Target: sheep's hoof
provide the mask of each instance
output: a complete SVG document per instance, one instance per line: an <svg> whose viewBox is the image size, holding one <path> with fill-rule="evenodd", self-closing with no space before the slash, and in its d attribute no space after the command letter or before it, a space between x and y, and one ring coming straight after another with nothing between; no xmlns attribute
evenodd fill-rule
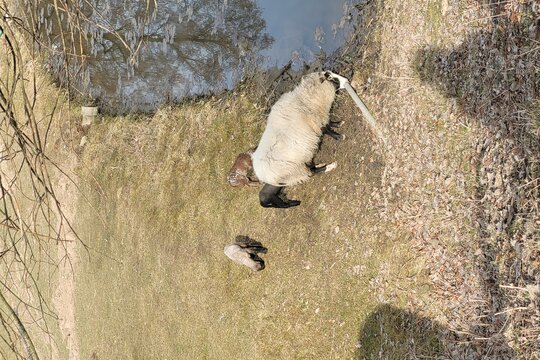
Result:
<svg viewBox="0 0 540 360"><path fill-rule="evenodd" d="M330 122L330 126L333 128L340 128L344 125L345 121L338 121L336 122Z"/></svg>
<svg viewBox="0 0 540 360"><path fill-rule="evenodd" d="M335 169L337 166L337 162L333 162L330 164L326 165L324 172L326 173L331 171Z"/></svg>
<svg viewBox="0 0 540 360"><path fill-rule="evenodd" d="M297 206L301 204L301 201L295 200L288 200L287 205L287 207L292 207Z"/></svg>

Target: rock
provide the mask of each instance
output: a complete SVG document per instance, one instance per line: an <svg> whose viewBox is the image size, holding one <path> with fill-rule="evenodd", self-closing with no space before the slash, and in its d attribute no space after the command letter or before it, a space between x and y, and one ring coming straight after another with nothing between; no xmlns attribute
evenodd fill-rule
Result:
<svg viewBox="0 0 540 360"><path fill-rule="evenodd" d="M82 121L81 125L84 127L88 127L94 122L96 117L98 113L98 107L92 107L84 106L82 107L81 108L81 113L83 118Z"/></svg>
<svg viewBox="0 0 540 360"><path fill-rule="evenodd" d="M502 187L503 183L503 180L501 172L500 171L496 173L494 186L497 188L498 188Z"/></svg>

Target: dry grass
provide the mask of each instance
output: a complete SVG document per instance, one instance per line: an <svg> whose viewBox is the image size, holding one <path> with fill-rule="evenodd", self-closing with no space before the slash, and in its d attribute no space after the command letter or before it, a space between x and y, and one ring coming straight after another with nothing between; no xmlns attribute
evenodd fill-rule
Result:
<svg viewBox="0 0 540 360"><path fill-rule="evenodd" d="M371 79L364 95L387 130L390 143L383 182L389 189L379 197L390 204L381 215L394 220L399 227L413 232L413 242L428 259L433 288L430 318L438 319L446 330L442 340L452 358L496 357L501 358L538 356L538 242L538 195L537 191L539 142L535 116L539 89L537 45L537 9L529 2L508 2L492 7L468 0L455 3L432 1L406 3L385 0L378 3L381 8L374 42L380 51L371 71L362 80ZM520 284L522 290L507 290L506 283Z"/></svg>
<svg viewBox="0 0 540 360"><path fill-rule="evenodd" d="M1 157L0 163L1 193L0 198L2 205L0 226L1 240L0 267L1 299L0 354L5 358L28 358L37 354L47 358L67 357L66 347L59 326L58 303L54 301L59 279L71 265L66 248L78 240L71 231L65 204L56 203L56 183L60 177L59 164L47 157L53 153L63 153L62 166L67 166L72 155L71 147L63 135L69 134L73 114L62 90L54 87L50 78L41 69L42 58L33 53L34 49L21 34L17 25L6 15L1 22L3 33L0 39L0 54L2 65L0 69L1 114L0 119L0 139ZM0 7L7 14L5 2L1 2Z"/></svg>
<svg viewBox="0 0 540 360"><path fill-rule="evenodd" d="M81 202L83 233L91 235L90 262L79 272L82 284L96 284L78 288L78 298L91 299L79 308L83 354L101 356L116 343L118 357L176 356L181 354L187 358L253 357L258 358L413 358L421 356L463 358L527 356L534 354L535 327L513 316L526 308L535 311L534 292L498 286L497 264L490 268L492 256L506 256L503 250L486 249L485 234L478 231L479 210L490 211L488 204L480 206L476 197L481 174L476 166L477 143L492 135L480 114L468 111L465 102L481 94L481 103L492 98L474 71L460 75L455 69L437 68L436 61L469 51L469 58L490 50L474 46L478 37L470 29L489 26L490 16L483 22L485 8L469 3L424 2L412 5L382 0L370 12L373 38L362 45L355 84L385 130L390 145L386 149L374 143L348 97L340 97L333 117L348 121L343 131L349 138L343 144L324 142L320 161L338 160L339 170L290 191L289 197L303 200L302 207L283 211L258 208L255 190L236 190L225 187L224 176L236 153L253 146L263 127L263 115L252 98L240 96L242 90L221 100L207 99L160 111L153 119L112 119L94 128L82 162L93 206L100 209L97 213ZM252 275L226 261L220 250L238 234L248 234L269 247L266 271ZM534 146L535 105L526 106L528 144ZM468 87L455 82L461 77L477 92L459 93ZM527 229L535 233L534 216L526 215ZM535 188L534 178L520 183ZM130 329L126 334L125 319L129 319ZM115 315L106 325L101 319Z"/></svg>

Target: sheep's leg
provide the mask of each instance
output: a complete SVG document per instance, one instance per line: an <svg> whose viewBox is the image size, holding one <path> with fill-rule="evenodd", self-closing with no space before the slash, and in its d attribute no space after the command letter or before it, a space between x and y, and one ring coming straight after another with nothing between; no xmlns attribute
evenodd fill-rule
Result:
<svg viewBox="0 0 540 360"><path fill-rule="evenodd" d="M337 167L337 162L334 162L330 164L320 165L310 167L311 175L311 176L322 173L326 173L330 171L331 171Z"/></svg>
<svg viewBox="0 0 540 360"><path fill-rule="evenodd" d="M257 271L263 270L265 267L265 263L263 259L256 254L250 253L250 257L254 262L259 264Z"/></svg>
<svg viewBox="0 0 540 360"><path fill-rule="evenodd" d="M265 184L261 190L259 194L260 205L264 207L283 208L287 208L299 205L301 201L293 200L287 200L285 201L279 196L283 188L284 187L274 186L269 184Z"/></svg>
<svg viewBox="0 0 540 360"><path fill-rule="evenodd" d="M252 253L265 253L267 252L267 248L262 245L262 243L253 239L248 236L242 235L237 235L235 239L235 244L236 244L245 249L249 252Z"/></svg>
<svg viewBox="0 0 540 360"><path fill-rule="evenodd" d="M342 125L346 122L344 121L330 121L328 124L329 127L334 128L338 128L342 127Z"/></svg>
<svg viewBox="0 0 540 360"><path fill-rule="evenodd" d="M322 133L328 135L334 139L337 140L343 140L345 137L345 135L340 134L334 131L330 125L328 124L322 128Z"/></svg>
<svg viewBox="0 0 540 360"><path fill-rule="evenodd" d="M267 253L267 248L261 245L250 245L244 248L248 253L256 255L256 254L261 253Z"/></svg>

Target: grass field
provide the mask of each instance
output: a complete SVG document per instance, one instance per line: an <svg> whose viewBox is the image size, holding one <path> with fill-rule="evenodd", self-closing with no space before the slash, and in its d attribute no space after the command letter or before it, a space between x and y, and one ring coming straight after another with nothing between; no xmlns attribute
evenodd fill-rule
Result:
<svg viewBox="0 0 540 360"><path fill-rule="evenodd" d="M90 252L80 260L77 281L77 317L82 357L112 358L347 358L362 350L358 345L360 330L367 318L377 311L387 314L386 308L376 310L381 301L395 306L386 321L393 321L396 311L407 303L409 289L422 293L421 264L407 242L408 234L394 232L378 219L370 194L379 186L384 164L380 156L370 150L372 142L358 117L346 118L348 112L336 110L335 116L348 122L341 130L349 137L342 144L325 140L321 158L338 160L338 169L290 191L288 196L302 200L302 206L288 210L264 209L258 206L257 189L234 189L225 184L226 173L237 153L254 145L264 123L264 117L247 98L233 94L221 100L211 99L186 104L174 109L163 109L150 119L105 119L91 130L81 169L84 178L96 177L87 183L91 206L81 200L78 219ZM230 262L221 251L239 234L249 235L268 247L267 267L262 273L253 273ZM371 353L376 345L365 346ZM376 337L367 341L380 343Z"/></svg>
<svg viewBox="0 0 540 360"><path fill-rule="evenodd" d="M494 56L524 28L521 22L499 21L500 36L493 35L493 11L500 11L474 2L427 1L413 4L387 0L372 3L359 30L366 34L357 54L353 84L373 112L388 140L386 146L376 141L347 94L339 95L331 117L347 122L341 130L348 138L340 143L325 139L317 162L338 161L338 169L289 190L289 198L303 200L300 207L284 210L259 208L256 189L234 189L226 186L225 176L236 154L255 145L265 125L264 100L251 96L249 87L220 97L190 101L148 117L106 118L92 128L78 170L89 198L78 204L78 219L83 239L91 249L81 257L76 274L77 329L82 358L258 358L262 359L317 358L466 358L535 356L537 326L513 315L515 307L527 308L535 320L535 234L539 231L531 201L534 197L534 156L528 158L529 177L515 177L523 163L511 157L500 158L488 144L505 148L511 143L530 155L538 145L532 114L523 127L498 136L512 125L516 108L534 114L535 103L508 96L503 103L491 89L505 86L505 79L478 76L479 69L501 60ZM264 272L254 274L227 261L221 250L238 235L249 235L269 248ZM523 94L534 98L537 80L530 80L530 69L539 69L532 48L523 43L523 56L506 56L507 67L525 60L531 64L514 75L524 77ZM507 189L528 189L528 197L519 198L519 217L498 225L501 206L517 206ZM497 167L514 169L494 184L490 168L480 165L499 161ZM510 262L520 256L529 276L514 275ZM529 289L530 298L503 289L509 283ZM507 246L517 241L524 245L521 256ZM493 122L493 113L502 115L501 127Z"/></svg>
<svg viewBox="0 0 540 360"><path fill-rule="evenodd" d="M386 146L376 140L346 92L337 96L331 119L346 122L339 132L347 136L341 143L325 137L317 162L337 161L338 168L287 190L288 198L302 200L301 206L284 210L260 208L257 188L233 189L226 184L226 175L237 154L256 145L265 125L266 101L249 83L222 95L189 100L175 106L164 106L152 115L103 116L88 130L86 146L79 146L83 131L75 125L74 106L63 114L59 129L52 129L47 150L72 180L55 173L58 195L81 240L46 248L53 259L51 268L40 262L45 296L57 316L46 318L51 336L37 342L44 358L95 359L469 359L534 359L540 357L540 258L539 115L540 70L538 8L530 1L509 1L503 5L472 1L418 1L376 0L367 5L345 58L354 68L353 86L374 114L387 140ZM222 251L238 235L247 235L267 246L266 269L256 274L229 261ZM41 321L28 327L35 338L39 338Z"/></svg>

